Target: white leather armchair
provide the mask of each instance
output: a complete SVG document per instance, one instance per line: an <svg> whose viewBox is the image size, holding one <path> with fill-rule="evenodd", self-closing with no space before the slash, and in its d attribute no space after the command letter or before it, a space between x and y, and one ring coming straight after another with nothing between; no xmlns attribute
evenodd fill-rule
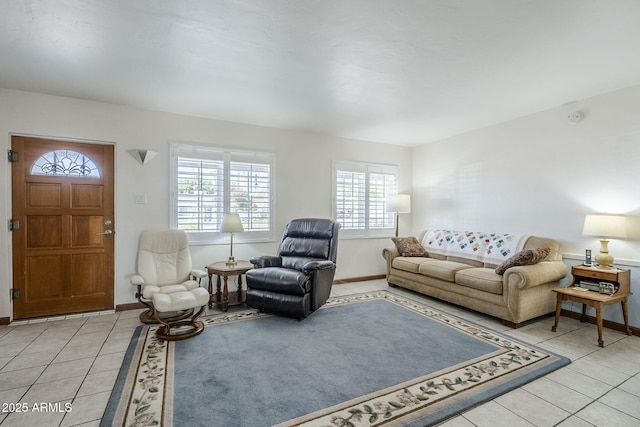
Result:
<svg viewBox="0 0 640 427"><path fill-rule="evenodd" d="M172 229L145 230L140 237L137 264L137 273L131 276L130 283L137 287L136 298L149 309L140 314L140 320L144 323L157 323L155 309L151 300L155 293L168 294L184 291L191 291L199 286L200 279L207 276L207 272L197 269L193 269L187 236L184 231ZM170 322L185 318L193 314L193 308L164 319Z"/></svg>

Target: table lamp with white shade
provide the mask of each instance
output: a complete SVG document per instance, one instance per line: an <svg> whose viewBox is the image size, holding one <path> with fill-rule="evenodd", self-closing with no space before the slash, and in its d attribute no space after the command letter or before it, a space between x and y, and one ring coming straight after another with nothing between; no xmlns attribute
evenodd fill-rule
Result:
<svg viewBox="0 0 640 427"><path fill-rule="evenodd" d="M411 200L409 194L394 194L386 197L385 212L395 212L395 236L398 237L398 230L399 226L398 221L398 213L411 213Z"/></svg>
<svg viewBox="0 0 640 427"><path fill-rule="evenodd" d="M230 247L230 254L229 258L225 264L230 267L237 265L233 255L233 237L234 233L239 232L243 232L244 230L239 214L236 213L224 214L221 226L220 231L231 234Z"/></svg>
<svg viewBox="0 0 640 427"><path fill-rule="evenodd" d="M626 218L622 215L596 214L586 214L583 230L583 235L595 236L599 237L601 246L599 254L594 258L599 269L611 269L613 264L614 258L609 252L608 247L609 240L606 238L626 238Z"/></svg>

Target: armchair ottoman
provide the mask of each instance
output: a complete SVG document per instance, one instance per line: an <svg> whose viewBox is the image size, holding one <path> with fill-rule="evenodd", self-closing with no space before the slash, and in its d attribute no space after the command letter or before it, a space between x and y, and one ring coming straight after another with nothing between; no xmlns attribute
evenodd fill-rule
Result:
<svg viewBox="0 0 640 427"><path fill-rule="evenodd" d="M199 334L204 330L204 324L197 320L204 311L209 299L209 292L205 289L199 287L189 291L180 291L168 294L162 293L156 293L152 295L152 299L155 310L154 314L156 322L162 325L156 331L156 336L162 339L172 341L189 338ZM181 311L188 311L193 312L197 307L201 308L189 319L173 320L167 320L160 317L159 313ZM176 329L187 326L188 328L180 330ZM172 334L172 329L176 331Z"/></svg>

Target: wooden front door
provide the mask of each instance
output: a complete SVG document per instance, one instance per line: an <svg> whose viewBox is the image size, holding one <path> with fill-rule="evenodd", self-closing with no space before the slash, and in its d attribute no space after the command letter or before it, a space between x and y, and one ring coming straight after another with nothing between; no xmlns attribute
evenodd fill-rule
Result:
<svg viewBox="0 0 640 427"><path fill-rule="evenodd" d="M114 147L110 145L71 142L19 136L12 136L12 152L17 154L17 161L12 162L12 219L16 221L12 235L13 269L13 318L18 319L114 309Z"/></svg>

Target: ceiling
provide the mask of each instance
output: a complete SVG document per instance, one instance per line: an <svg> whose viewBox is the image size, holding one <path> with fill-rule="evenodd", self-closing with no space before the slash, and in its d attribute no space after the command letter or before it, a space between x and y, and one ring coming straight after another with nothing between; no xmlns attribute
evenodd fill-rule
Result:
<svg viewBox="0 0 640 427"><path fill-rule="evenodd" d="M636 0L413 0L184 0L3 0L0 6L0 87L114 103L152 110L410 146L430 142L611 91L640 84L640 2Z"/></svg>

